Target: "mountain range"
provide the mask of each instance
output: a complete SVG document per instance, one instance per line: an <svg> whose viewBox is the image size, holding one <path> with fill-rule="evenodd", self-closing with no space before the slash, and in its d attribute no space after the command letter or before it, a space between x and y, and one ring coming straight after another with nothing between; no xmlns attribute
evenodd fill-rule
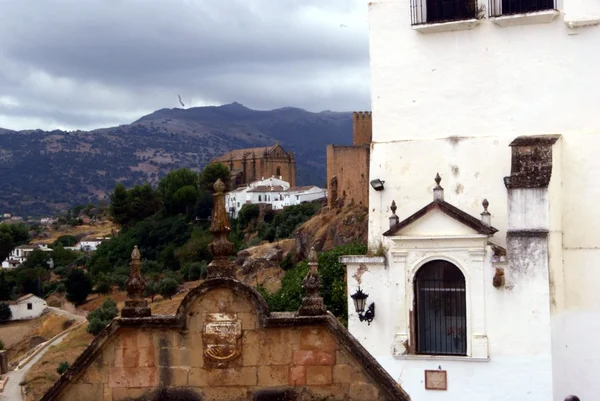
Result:
<svg viewBox="0 0 600 401"><path fill-rule="evenodd" d="M272 145L277 141L288 151L295 152L297 167L297 185L314 184L324 187L326 179L326 144L348 145L352 143L352 113L326 111L315 113L291 107L267 111L252 110L238 103L228 105L179 109L162 109L145 116L130 124L88 131L34 130L14 131L0 128L0 212L35 217L55 214L75 205L105 199L119 181L128 187L147 182L154 184L169 171L178 168L188 168L199 171L213 158L233 149Z"/></svg>

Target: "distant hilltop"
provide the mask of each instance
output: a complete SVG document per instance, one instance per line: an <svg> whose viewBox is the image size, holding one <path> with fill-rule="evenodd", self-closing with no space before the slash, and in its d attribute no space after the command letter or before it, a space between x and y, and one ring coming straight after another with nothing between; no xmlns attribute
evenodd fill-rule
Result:
<svg viewBox="0 0 600 401"><path fill-rule="evenodd" d="M235 102L221 106L161 109L142 117L131 124L88 131L65 132L60 130L46 131L39 130L13 131L0 128L0 167L3 179L0 183L0 210L17 215L40 217L62 211L74 205L105 198L119 181L128 186L146 182L155 183L171 169L188 168L199 171L212 159L235 149L271 146L278 141L288 151L294 153L297 168L296 175L297 185L315 184L324 188L326 179L326 145L333 143L341 145L352 143L352 112L324 112L314 113L290 106L268 111L253 110Z"/></svg>

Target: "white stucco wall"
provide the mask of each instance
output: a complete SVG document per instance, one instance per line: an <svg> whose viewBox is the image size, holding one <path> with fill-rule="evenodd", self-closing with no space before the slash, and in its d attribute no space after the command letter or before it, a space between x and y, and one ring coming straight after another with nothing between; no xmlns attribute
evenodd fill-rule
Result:
<svg viewBox="0 0 600 401"><path fill-rule="evenodd" d="M551 324L553 401L562 401L567 394L576 394L582 399L595 399L600 393L600 383L596 378L600 363L600 344L594 339L600 326L600 294L593 286L600 276L596 261L600 258L600 215L595 212L600 189L596 176L600 168L600 115L597 111L597 95L600 85L597 75L600 65L600 25L569 30L564 21L600 16L600 3L590 0L558 1L560 15L551 23L500 28L485 18L474 30L423 34L410 28L410 2L402 0L375 0L369 5L373 134L370 179L379 178L386 181L384 192L370 191L369 244L376 248L387 228L391 201L395 199L401 221L431 201L434 174L440 173L447 201L476 217L481 213L481 199L489 199L493 226L500 230L492 240L505 247L509 208L507 192L502 179L510 174L511 152L508 144L519 135L561 134L562 138L553 149L555 166L548 194L549 210L540 219L549 225L549 269L548 284ZM516 297L509 292L498 292L492 287L485 301L499 304L487 313L491 355L489 363L456 362L463 373L449 376L450 386L461 382L462 396L454 398L447 392L423 392L422 361L396 360L387 349L377 357L408 387L415 380L421 388L409 392L414 399L506 399L521 394L514 391L532 384L528 377L538 375L540 366L547 366L548 355L523 353L517 337L503 336L498 330L508 327L520 334L515 322L497 318L524 307L513 300L527 304L528 293L537 294L544 289L536 288ZM483 396L482 388L489 388L490 377L500 377L509 384L490 396ZM387 348L393 328L387 327L385 333L369 334ZM373 283L381 282L371 292L380 296L383 277L375 277ZM525 213L519 222L530 224L535 216ZM350 330L366 330L366 324L354 322L361 328L354 328L351 316ZM420 373L412 375L408 362L420 368ZM525 380L512 376L511 370L520 371ZM385 310L381 301L378 308L381 318ZM486 375L471 382L480 370ZM521 204L533 206L527 199L520 199Z"/></svg>
<svg viewBox="0 0 600 401"><path fill-rule="evenodd" d="M34 296L23 300L13 305L9 305L12 315L11 320L18 320L31 319L40 316L47 307L46 301L38 297ZM28 304L31 304L31 309L28 309Z"/></svg>

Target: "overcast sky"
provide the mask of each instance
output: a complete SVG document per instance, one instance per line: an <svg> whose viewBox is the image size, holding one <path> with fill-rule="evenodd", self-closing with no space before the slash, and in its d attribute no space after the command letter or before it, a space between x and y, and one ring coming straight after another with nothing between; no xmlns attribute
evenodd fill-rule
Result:
<svg viewBox="0 0 600 401"><path fill-rule="evenodd" d="M329 110L344 111L370 109L367 21L367 0L4 0L0 0L0 127L12 129L89 129L128 123L156 109L179 107L178 94L187 107L224 104L237 101L251 108L266 109L294 106L313 111Z"/></svg>

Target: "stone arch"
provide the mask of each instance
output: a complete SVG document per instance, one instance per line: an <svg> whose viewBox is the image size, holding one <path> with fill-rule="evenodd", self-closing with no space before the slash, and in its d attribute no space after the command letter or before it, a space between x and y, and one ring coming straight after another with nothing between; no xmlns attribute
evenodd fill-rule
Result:
<svg viewBox="0 0 600 401"><path fill-rule="evenodd" d="M270 314L268 306L266 302L260 293L251 287L233 279L223 278L219 278L206 281L197 287L191 290L183 299L177 311L176 316L181 325L185 325L188 312L192 304L209 292L216 289L221 289L225 288L229 289L234 293L247 299L253 306L257 315L259 324L262 326L265 320Z"/></svg>

